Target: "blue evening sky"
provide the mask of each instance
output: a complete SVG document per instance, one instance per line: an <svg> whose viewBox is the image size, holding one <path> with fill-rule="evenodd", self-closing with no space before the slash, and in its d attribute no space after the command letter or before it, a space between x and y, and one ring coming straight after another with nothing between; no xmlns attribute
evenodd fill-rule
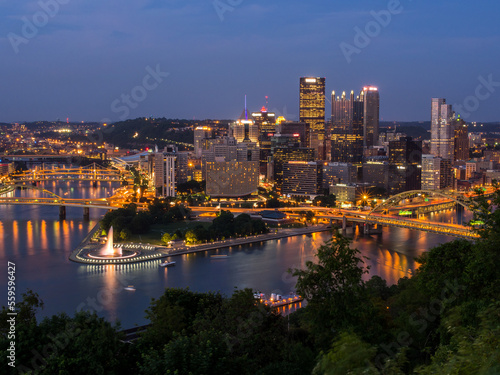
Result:
<svg viewBox="0 0 500 375"><path fill-rule="evenodd" d="M372 84L380 88L382 120L429 120L431 97L445 97L450 104L465 105L468 121L500 121L500 28L498 24L500 1L400 0L396 11L382 26L375 24L373 12L385 12L397 0L383 1L215 0L62 0L16 1L0 0L0 122L67 119L74 121L131 118L146 116L174 118L237 118L241 113L246 93L249 110L258 110L269 95L269 108L294 120L298 115L299 76L326 76L328 102L332 91L359 91L363 85ZM367 30L371 35L362 44L355 40L356 30ZM162 72L156 81L148 76L147 67ZM494 83L475 92L481 77ZM340 45L353 47L347 60ZM128 102L122 101L122 94L133 96ZM332 112L327 101L327 117Z"/></svg>

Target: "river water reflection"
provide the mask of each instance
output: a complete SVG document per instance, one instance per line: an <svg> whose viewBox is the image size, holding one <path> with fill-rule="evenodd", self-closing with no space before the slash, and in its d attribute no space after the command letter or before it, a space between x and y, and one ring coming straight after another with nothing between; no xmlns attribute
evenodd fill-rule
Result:
<svg viewBox="0 0 500 375"><path fill-rule="evenodd" d="M90 221L83 221L83 208L67 208L67 218L64 222L58 219L58 207L30 206L0 206L0 258L5 270L7 261L16 263L16 289L18 296L28 288L38 293L46 304L41 316L48 316L61 312L73 315L75 311L82 309L92 310L112 321L119 319L125 329L138 324L145 324L144 311L148 306L152 297L158 298L166 287L187 287L195 291L220 291L229 296L235 288L250 288L264 292L286 294L294 290L295 279L286 271L290 268L303 267L306 261L315 259L315 250L332 235L325 232L218 250L218 253L227 254L227 258L211 258L215 251L173 257L177 266L170 268L159 267L159 261L120 266L93 266L74 263L68 260L69 254L81 241L105 211L97 209L90 209ZM357 247L363 255L369 258L366 262L370 267L370 275L380 275L390 284L396 283L399 278L412 275L418 266L414 259L434 246L454 239L446 236L398 228L384 228L383 234L367 236L357 233L348 235L353 239L352 246ZM43 186L57 194L79 198L97 198L110 195L117 186L110 183L101 183L95 188L84 182L52 183ZM435 214L438 220L445 220L447 215L455 215L454 210ZM3 301L7 300L6 277L1 283ZM16 196L40 193L23 191L15 191ZM126 285L135 285L136 291L123 290Z"/></svg>

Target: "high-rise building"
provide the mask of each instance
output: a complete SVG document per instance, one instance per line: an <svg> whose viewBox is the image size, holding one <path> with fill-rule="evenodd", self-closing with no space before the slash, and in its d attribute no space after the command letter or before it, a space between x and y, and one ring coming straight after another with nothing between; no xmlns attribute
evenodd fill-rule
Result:
<svg viewBox="0 0 500 375"><path fill-rule="evenodd" d="M440 175L441 163L442 159L438 157L431 154L423 154L422 157L421 185L423 190L436 190L440 189Z"/></svg>
<svg viewBox="0 0 500 375"><path fill-rule="evenodd" d="M454 160L466 161L469 160L469 144L468 131L468 127L465 121L461 119L457 119L454 123L455 124L454 131Z"/></svg>
<svg viewBox="0 0 500 375"><path fill-rule="evenodd" d="M321 194L322 188L322 164L317 162L295 161L289 161L284 164L283 169L283 183L282 190L283 194L296 195L317 195Z"/></svg>
<svg viewBox="0 0 500 375"><path fill-rule="evenodd" d="M264 175L267 168L267 162L268 158L271 154L271 137L275 135L276 131L276 117L274 112L268 112L267 108L263 106L260 112L253 112L251 115L255 125L256 125L259 133L260 161L260 173Z"/></svg>
<svg viewBox="0 0 500 375"><path fill-rule="evenodd" d="M195 155L197 158L201 158L203 146L204 144L203 140L213 138L213 129L207 126L199 126L194 129L194 149Z"/></svg>
<svg viewBox="0 0 500 375"><path fill-rule="evenodd" d="M307 146L315 149L317 154L318 159L325 160L325 78L315 77L300 77L299 115L300 121L309 124L310 131L308 144Z"/></svg>
<svg viewBox="0 0 500 375"><path fill-rule="evenodd" d="M206 193L211 196L218 197L237 197L249 195L257 191L259 182L259 161L229 161L231 162L218 161L214 162L207 162L206 167L207 178L206 183Z"/></svg>
<svg viewBox="0 0 500 375"><path fill-rule="evenodd" d="M175 177L176 165L175 166L176 157L175 153L157 152L154 157L154 177L156 192L157 195L164 197L174 197L176 194L176 181Z"/></svg>
<svg viewBox="0 0 500 375"><path fill-rule="evenodd" d="M357 167L349 163L344 163L334 162L326 163L326 161L323 165L323 188L328 189L332 185L343 183L344 184L349 184L357 182Z"/></svg>
<svg viewBox="0 0 500 375"><path fill-rule="evenodd" d="M363 155L363 131L364 101L359 97L355 98L352 90L349 99L343 91L341 98L335 95L334 90L332 93L332 108L331 131L331 161L336 162L346 162L356 164L361 164Z"/></svg>
<svg viewBox="0 0 500 375"><path fill-rule="evenodd" d="M377 87L371 86L365 86L363 89L361 94L363 99L364 104L363 125L363 146L367 148L378 145L379 127L379 92Z"/></svg>
<svg viewBox="0 0 500 375"><path fill-rule="evenodd" d="M455 136L453 123L454 113L451 105L447 104L445 99L439 98L432 98L431 107L431 147L430 154L449 160L453 160L454 156L454 136Z"/></svg>
<svg viewBox="0 0 500 375"><path fill-rule="evenodd" d="M259 143L259 130L258 125L254 123L253 119L249 116L246 107L245 107L239 119L232 123L230 127L230 131L238 143L244 142L248 142Z"/></svg>
<svg viewBox="0 0 500 375"><path fill-rule="evenodd" d="M277 126L279 134L284 135L292 135L295 137L299 137L301 146L305 148L308 143L309 135L309 125L304 122L290 122L286 121Z"/></svg>
<svg viewBox="0 0 500 375"><path fill-rule="evenodd" d="M454 184L454 177L452 161L447 159L442 159L440 165L440 189L443 189L452 188Z"/></svg>
<svg viewBox="0 0 500 375"><path fill-rule="evenodd" d="M258 127L259 133L259 142L265 141L270 139L270 137L276 133L276 116L274 112L268 112L267 108L264 105L259 112L252 112L251 116L254 122ZM262 144L259 145L262 147Z"/></svg>
<svg viewBox="0 0 500 375"><path fill-rule="evenodd" d="M396 194L405 191L421 189L421 174L422 152L422 141L413 141L411 137L402 137L397 141L393 141L389 142L389 189L391 194Z"/></svg>
<svg viewBox="0 0 500 375"><path fill-rule="evenodd" d="M379 160L369 160L363 164L363 169L362 173L363 177L363 182L388 191L389 189L389 164L387 161Z"/></svg>
<svg viewBox="0 0 500 375"><path fill-rule="evenodd" d="M277 192L280 193L282 192L283 179L283 167L286 162L291 161L305 161L307 162L315 160L315 150L311 148L295 147L288 147L277 147L273 149L273 178Z"/></svg>

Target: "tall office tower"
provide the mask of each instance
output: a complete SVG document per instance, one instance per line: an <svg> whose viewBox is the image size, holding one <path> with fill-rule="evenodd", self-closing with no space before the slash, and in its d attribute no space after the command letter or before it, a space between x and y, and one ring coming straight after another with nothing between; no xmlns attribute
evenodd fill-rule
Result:
<svg viewBox="0 0 500 375"><path fill-rule="evenodd" d="M363 182L388 191L389 189L389 165L387 161L379 160L369 160L363 164L363 168L362 172L363 176Z"/></svg>
<svg viewBox="0 0 500 375"><path fill-rule="evenodd" d="M431 154L423 154L422 157L421 185L423 190L436 190L440 189L440 177L441 161L442 159L438 157Z"/></svg>
<svg viewBox="0 0 500 375"><path fill-rule="evenodd" d="M379 92L377 87L371 86L365 86L362 91L360 96L362 96L364 104L363 125L363 146L367 148L378 145L379 121Z"/></svg>
<svg viewBox="0 0 500 375"><path fill-rule="evenodd" d="M356 164L361 164L363 155L363 127L364 105L363 100L359 97L355 98L352 90L349 99L343 91L341 98L335 96L335 92L332 92L332 108L331 131L331 162L346 162Z"/></svg>
<svg viewBox="0 0 500 375"><path fill-rule="evenodd" d="M447 104L445 99L439 98L432 98L431 109L431 147L430 154L449 160L453 160L454 156L454 127L452 121L454 117L454 113L451 105Z"/></svg>
<svg viewBox="0 0 500 375"><path fill-rule="evenodd" d="M253 120L243 120L239 119L231 125L232 130L232 134L238 143L247 142L258 143L258 128L253 122Z"/></svg>
<svg viewBox="0 0 500 375"><path fill-rule="evenodd" d="M465 161L469 160L469 146L468 131L468 127L465 121L461 119L457 119L454 123L455 124L454 131L454 161L458 160Z"/></svg>
<svg viewBox="0 0 500 375"><path fill-rule="evenodd" d="M349 184L357 182L357 168L350 163L341 163L335 162L327 163L325 162L322 167L323 179L323 188L328 189L332 185L340 183Z"/></svg>
<svg viewBox="0 0 500 375"><path fill-rule="evenodd" d="M282 193L283 175L283 167L285 162L292 161L315 161L315 150L311 148L300 147L299 137L281 135L273 137L272 142L272 155L273 161L272 174L273 172L272 179L274 180L276 189L278 193Z"/></svg>
<svg viewBox="0 0 500 375"><path fill-rule="evenodd" d="M308 143L309 135L309 124L302 122L290 122L286 121L281 123L277 126L278 133L282 135L291 135L300 139L300 143L302 147L306 147Z"/></svg>
<svg viewBox="0 0 500 375"><path fill-rule="evenodd" d="M310 134L309 140L307 146L315 149L317 154L318 159L323 160L326 158L325 151L325 78L315 77L300 77L299 115L300 121L309 124Z"/></svg>
<svg viewBox="0 0 500 375"><path fill-rule="evenodd" d="M175 177L176 167L176 157L175 153L169 152L157 152L154 157L154 166L156 195L164 197L174 197L176 194L176 181Z"/></svg>
<svg viewBox="0 0 500 375"><path fill-rule="evenodd" d="M199 126L194 129L194 147L195 155L197 158L201 158L203 147L203 140L205 139L209 139L213 138L213 129L207 126Z"/></svg>
<svg viewBox="0 0 500 375"><path fill-rule="evenodd" d="M266 174L268 157L271 155L271 138L276 132L276 117L274 112L268 112L267 108L263 106L260 112L253 112L251 115L255 125L257 127L259 135L260 159L260 174Z"/></svg>
<svg viewBox="0 0 500 375"><path fill-rule="evenodd" d="M322 190L322 167L321 162L289 161L283 165L283 184L282 188L283 194L298 195L304 196L317 195L321 194Z"/></svg>
<svg viewBox="0 0 500 375"><path fill-rule="evenodd" d="M421 189L421 174L422 152L422 141L413 141L411 137L402 137L397 141L393 141L389 142L389 188L391 195L405 191Z"/></svg>

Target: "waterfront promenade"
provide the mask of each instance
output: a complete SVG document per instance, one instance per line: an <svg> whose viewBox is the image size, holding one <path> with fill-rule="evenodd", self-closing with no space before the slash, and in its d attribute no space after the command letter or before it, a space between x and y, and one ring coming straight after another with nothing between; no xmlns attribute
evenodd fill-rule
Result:
<svg viewBox="0 0 500 375"><path fill-rule="evenodd" d="M127 248L138 246L142 248L142 256L127 260L115 261L110 260L109 262L92 260L86 259L85 256L90 250L94 249L96 245L90 244L92 236L100 229L99 222L72 253L69 257L70 260L78 263L103 264L117 264L143 262L161 258L163 257L181 255L225 248L241 245L264 242L288 237L297 236L331 230L330 226L324 225L313 225L303 228L295 228L279 229L277 232L239 238L235 238L203 244L191 245L186 245L176 248L155 245L147 243L133 244L124 242L123 246Z"/></svg>
<svg viewBox="0 0 500 375"><path fill-rule="evenodd" d="M168 255L180 255L211 250L213 250L248 244L274 240L288 237L297 236L319 232L327 231L331 230L331 227L326 225L313 225L303 228L293 228L281 229L276 233L270 233L252 236L224 240L211 243L194 245L187 245L177 249L173 249L168 247L157 247L158 250Z"/></svg>

